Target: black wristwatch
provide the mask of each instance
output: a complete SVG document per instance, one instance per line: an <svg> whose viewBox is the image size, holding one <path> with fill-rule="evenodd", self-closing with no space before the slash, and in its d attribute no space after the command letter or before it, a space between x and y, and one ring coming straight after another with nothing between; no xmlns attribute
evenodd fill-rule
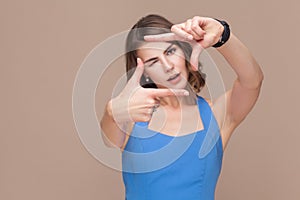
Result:
<svg viewBox="0 0 300 200"><path fill-rule="evenodd" d="M221 36L219 41L215 44L212 46L216 48L221 46L227 42L230 36L230 31L229 24L225 21L220 20L216 19L214 19L218 21L223 25L224 29L224 30Z"/></svg>

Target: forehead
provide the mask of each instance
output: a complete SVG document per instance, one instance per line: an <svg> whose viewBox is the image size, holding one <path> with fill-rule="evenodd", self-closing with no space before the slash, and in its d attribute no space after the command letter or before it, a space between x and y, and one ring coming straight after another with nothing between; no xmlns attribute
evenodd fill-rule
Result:
<svg viewBox="0 0 300 200"><path fill-rule="evenodd" d="M164 50L172 44L168 42L146 42L142 44L138 49L138 50L149 49L162 49Z"/></svg>
<svg viewBox="0 0 300 200"><path fill-rule="evenodd" d="M161 51L165 51L171 44L172 43L164 42L145 42L147 43L143 43L137 50L137 52L143 53L141 52L155 51L159 52Z"/></svg>

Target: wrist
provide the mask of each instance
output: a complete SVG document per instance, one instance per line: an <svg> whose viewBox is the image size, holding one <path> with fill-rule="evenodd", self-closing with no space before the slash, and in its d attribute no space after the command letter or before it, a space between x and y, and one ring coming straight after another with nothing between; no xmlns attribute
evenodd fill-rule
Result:
<svg viewBox="0 0 300 200"><path fill-rule="evenodd" d="M218 21L223 27L221 33L222 31L222 33L220 37L218 42L213 45L213 47L217 48L222 46L223 45L229 40L230 36L230 29L229 24L225 21L220 20L216 19L214 20Z"/></svg>

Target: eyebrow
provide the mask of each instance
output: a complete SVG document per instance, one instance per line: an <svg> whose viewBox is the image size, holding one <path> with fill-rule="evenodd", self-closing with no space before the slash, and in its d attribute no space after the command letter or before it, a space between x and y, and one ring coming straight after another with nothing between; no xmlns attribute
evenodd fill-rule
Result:
<svg viewBox="0 0 300 200"><path fill-rule="evenodd" d="M165 49L163 53L165 54L174 44L170 44L166 49L166 51ZM145 61L144 63L146 63L157 59L157 57L152 57L154 58L151 58Z"/></svg>

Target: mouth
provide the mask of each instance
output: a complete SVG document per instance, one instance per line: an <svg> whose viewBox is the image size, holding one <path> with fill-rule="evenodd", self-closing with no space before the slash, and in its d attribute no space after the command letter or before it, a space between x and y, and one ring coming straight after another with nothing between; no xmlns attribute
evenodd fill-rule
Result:
<svg viewBox="0 0 300 200"><path fill-rule="evenodd" d="M171 81L177 78L180 74L181 73L177 73L177 74L171 76L167 81Z"/></svg>

